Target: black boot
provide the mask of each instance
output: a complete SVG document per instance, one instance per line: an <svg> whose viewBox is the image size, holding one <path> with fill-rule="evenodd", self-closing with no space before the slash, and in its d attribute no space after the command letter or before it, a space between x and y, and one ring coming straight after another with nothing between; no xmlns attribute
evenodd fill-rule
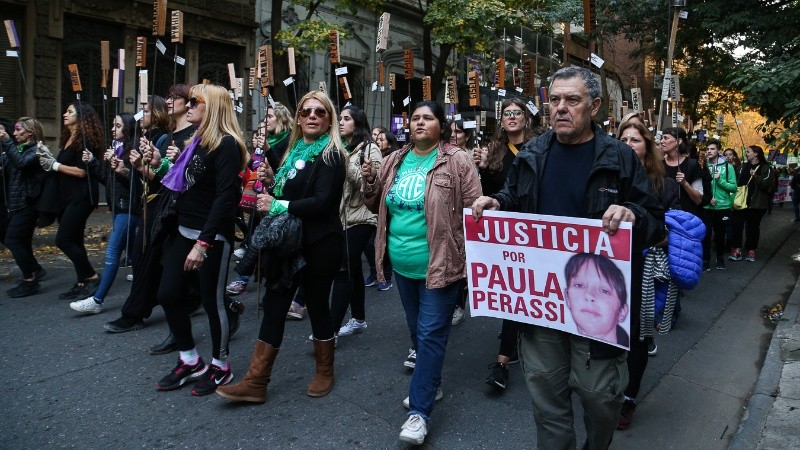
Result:
<svg viewBox="0 0 800 450"><path fill-rule="evenodd" d="M161 355L170 353L178 349L178 345L174 335L171 331L162 343L152 346L149 351L151 355Z"/></svg>

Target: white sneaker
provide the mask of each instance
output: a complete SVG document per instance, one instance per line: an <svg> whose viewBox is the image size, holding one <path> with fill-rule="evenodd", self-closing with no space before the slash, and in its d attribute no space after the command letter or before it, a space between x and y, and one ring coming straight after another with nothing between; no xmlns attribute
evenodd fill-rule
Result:
<svg viewBox="0 0 800 450"><path fill-rule="evenodd" d="M439 401L443 399L443 392L440 386L436 389L435 401ZM407 397L403 400L403 405L406 409L410 409L410 399L411 398Z"/></svg>
<svg viewBox="0 0 800 450"><path fill-rule="evenodd" d="M346 324L342 326L338 332L338 336L348 336L357 333L361 333L367 330L367 325L366 321L360 321L352 317Z"/></svg>
<svg viewBox="0 0 800 450"><path fill-rule="evenodd" d="M97 314L102 312L103 310L102 304L96 303L94 296L87 297L88 298L70 303L70 308L78 312L88 314Z"/></svg>
<svg viewBox="0 0 800 450"><path fill-rule="evenodd" d="M241 248L236 249L233 253L234 256L239 259L242 259L246 253L246 250L247 249L239 247Z"/></svg>
<svg viewBox="0 0 800 450"><path fill-rule="evenodd" d="M427 434L427 423L420 414L412 414L402 426L399 438L401 441L417 445L421 445L424 441L425 437Z"/></svg>
<svg viewBox="0 0 800 450"><path fill-rule="evenodd" d="M129 274L126 276L126 280L129 282L132 282L134 277L133 274Z"/></svg>
<svg viewBox="0 0 800 450"><path fill-rule="evenodd" d="M456 306L452 318L452 322L451 322L453 326L457 325L463 322L466 318L466 314L464 308L463 308Z"/></svg>
<svg viewBox="0 0 800 450"><path fill-rule="evenodd" d="M304 316L305 308L293 300L287 313L286 319L295 320L302 320Z"/></svg>

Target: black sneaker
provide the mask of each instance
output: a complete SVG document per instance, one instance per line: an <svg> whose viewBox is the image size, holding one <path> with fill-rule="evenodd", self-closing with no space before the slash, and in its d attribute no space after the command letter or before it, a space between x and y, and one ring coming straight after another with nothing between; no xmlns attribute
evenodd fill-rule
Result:
<svg viewBox="0 0 800 450"><path fill-rule="evenodd" d="M47 273L45 269L41 267L36 271L34 273L34 281L40 281L45 277Z"/></svg>
<svg viewBox="0 0 800 450"><path fill-rule="evenodd" d="M407 357L404 362L405 367L410 369L414 369L416 364L416 353L415 349L409 349L409 352Z"/></svg>
<svg viewBox="0 0 800 450"><path fill-rule="evenodd" d="M717 258L717 262L716 267L717 270L726 270L726 267L724 258Z"/></svg>
<svg viewBox="0 0 800 450"><path fill-rule="evenodd" d="M650 338L647 343L648 349L648 355L650 356L654 356L657 354L658 348L656 343L654 339Z"/></svg>
<svg viewBox="0 0 800 450"><path fill-rule="evenodd" d="M702 268L703 272L708 272L711 270L710 265L710 263L704 261L702 265Z"/></svg>
<svg viewBox="0 0 800 450"><path fill-rule="evenodd" d="M500 390L505 389L509 376L507 365L499 362L496 362L489 365L488 368L491 369L490 373L486 380L486 384L488 384Z"/></svg>
<svg viewBox="0 0 800 450"><path fill-rule="evenodd" d="M75 283L69 291L59 294L59 299L66 300L72 300L80 298L84 298L88 296L81 297L84 287L83 283Z"/></svg>
<svg viewBox="0 0 800 450"><path fill-rule="evenodd" d="M104 329L109 333L122 333L130 331L135 331L140 329L144 327L144 323L142 319L131 319L123 316L113 321L104 324Z"/></svg>
<svg viewBox="0 0 800 450"><path fill-rule="evenodd" d="M100 277L99 273L97 278L92 280L84 280L81 293L78 298L80 299L89 297L94 295L98 288L101 280L101 275Z"/></svg>
<svg viewBox="0 0 800 450"><path fill-rule="evenodd" d="M199 379L206 373L208 368L204 363L201 357L199 358L197 363L193 365L186 364L179 359L177 366L167 375L160 380L157 384L157 390L163 391L176 389L189 382Z"/></svg>
<svg viewBox="0 0 800 450"><path fill-rule="evenodd" d="M22 280L17 286L6 291L8 296L11 298L20 298L29 296L37 294L39 292L40 286L39 282L35 279L31 281Z"/></svg>
<svg viewBox="0 0 800 450"><path fill-rule="evenodd" d="M215 365L210 364L206 373L206 376L201 378L194 386L191 392L192 396L204 396L214 393L218 387L229 383L232 379L232 372L229 367L227 370L221 368Z"/></svg>

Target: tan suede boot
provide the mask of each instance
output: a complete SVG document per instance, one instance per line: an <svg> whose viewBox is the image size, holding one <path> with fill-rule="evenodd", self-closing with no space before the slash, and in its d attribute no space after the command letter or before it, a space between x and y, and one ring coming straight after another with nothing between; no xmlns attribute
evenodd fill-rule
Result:
<svg viewBox="0 0 800 450"><path fill-rule="evenodd" d="M323 341L314 339L313 342L315 352L316 368L316 373L308 387L307 391L307 395L314 397L321 397L326 395L331 391L334 380L334 368L333 370L334 359L335 339L333 338Z"/></svg>
<svg viewBox="0 0 800 450"><path fill-rule="evenodd" d="M250 363L249 369L243 378L239 383L235 384L218 387L216 391L217 394L231 401L237 401L257 403L264 403L266 399L267 385L269 381L275 359L279 350L262 341L257 340Z"/></svg>

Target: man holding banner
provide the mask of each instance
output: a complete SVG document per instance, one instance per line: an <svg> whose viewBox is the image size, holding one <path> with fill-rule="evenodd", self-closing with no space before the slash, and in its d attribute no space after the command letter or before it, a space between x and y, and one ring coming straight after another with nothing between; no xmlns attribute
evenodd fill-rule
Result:
<svg viewBox="0 0 800 450"><path fill-rule="evenodd" d="M571 399L574 390L583 405L587 436L585 448L604 449L609 446L616 428L628 378L625 349L628 345L619 323L631 319L630 336L638 336L638 318L641 298L642 250L663 238L663 211L651 188L645 172L634 152L624 144L606 135L591 119L601 106L600 80L586 68L570 67L560 69L552 77L549 91L553 129L527 144L515 160L503 189L491 197L480 197L473 204L473 217L478 223L487 209L561 217L543 217L508 213L529 224L516 224L513 229L522 238L536 239L538 230L553 229L544 233L543 245L564 255L587 253L627 258L629 274L627 289L621 289L618 274L602 270L598 261L575 262L573 271L565 260L567 282L558 282L564 272L551 271L536 292L532 285L540 274L529 274L530 292L546 297L550 293L567 301L574 330L565 326L567 312L555 304L538 316L560 316L555 325L521 325L519 354L528 388L532 396L539 448L576 448ZM617 303L606 309L616 321L611 327L613 339L589 331L591 322L604 320L597 299L591 299L592 308L576 306L578 292L588 286L582 281L575 281L586 272L597 275L589 282L595 292L607 292ZM625 247L613 238L618 232L631 234ZM557 238L574 237L573 242L555 243ZM630 290L630 308L622 294ZM529 260L523 267L542 262ZM526 229L530 233L523 237L519 232ZM477 307L474 296L470 304Z"/></svg>

